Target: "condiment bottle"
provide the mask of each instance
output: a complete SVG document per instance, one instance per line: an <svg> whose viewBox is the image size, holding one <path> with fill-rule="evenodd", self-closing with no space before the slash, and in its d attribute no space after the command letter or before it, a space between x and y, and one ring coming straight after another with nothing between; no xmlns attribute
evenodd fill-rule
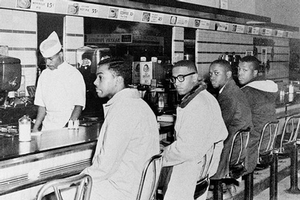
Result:
<svg viewBox="0 0 300 200"><path fill-rule="evenodd" d="M289 85L288 89L290 94L293 93L294 93L294 87L292 83L292 81Z"/></svg>
<svg viewBox="0 0 300 200"><path fill-rule="evenodd" d="M19 141L23 142L28 141L32 140L31 139L31 119L26 115L23 116L23 117L18 120L19 124Z"/></svg>

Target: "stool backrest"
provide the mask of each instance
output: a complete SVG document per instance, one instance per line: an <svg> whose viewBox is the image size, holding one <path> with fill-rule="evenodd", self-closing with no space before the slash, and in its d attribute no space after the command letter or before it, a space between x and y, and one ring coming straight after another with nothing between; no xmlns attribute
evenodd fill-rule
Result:
<svg viewBox="0 0 300 200"><path fill-rule="evenodd" d="M235 163L231 164L232 165L238 165L242 163L243 162L242 159L243 159L242 154L243 156L246 152L249 141L250 133L250 128L245 129L241 130L240 130L236 132L233 138L231 147L229 155L229 161L233 160L232 159L233 150L237 148L239 153L237 158L236 159Z"/></svg>
<svg viewBox="0 0 300 200"><path fill-rule="evenodd" d="M282 131L282 133L280 137L280 140L279 153L283 153L284 151L285 146L293 144L297 141L298 133L299 135L300 119L300 114L296 114L298 115L293 115L286 118Z"/></svg>
<svg viewBox="0 0 300 200"><path fill-rule="evenodd" d="M210 170L212 166L213 159L215 147L220 143L223 143L223 140L222 142L216 143L213 145L211 147L206 153L203 157L199 162L198 164L200 164L200 170L198 176L197 182L194 195L194 199L196 199L202 195L205 190L205 188L209 186L209 178Z"/></svg>
<svg viewBox="0 0 300 200"><path fill-rule="evenodd" d="M258 150L259 148L259 154L264 155L262 154L267 154L271 153L272 155L274 148L275 144L275 140L277 136L278 132L279 121L272 121L274 122L269 122L265 124L261 133L260 142L259 140L259 145Z"/></svg>
<svg viewBox="0 0 300 200"><path fill-rule="evenodd" d="M92 180L91 176L84 174L80 175L78 175L62 179L59 179L51 181L42 186L40 190L38 192L36 200L42 200L42 198L48 194L53 193L54 191L54 196L55 194L57 200L63 200L62 190L63 191L67 191L73 189L75 189L75 194L72 194L65 199L70 200L70 196L74 196L73 200L88 200L90 199L90 195L92 184Z"/></svg>
<svg viewBox="0 0 300 200"><path fill-rule="evenodd" d="M162 156L163 155L159 154L153 156L147 161L143 170L136 200L150 200L154 198L154 195L156 191L162 167Z"/></svg>

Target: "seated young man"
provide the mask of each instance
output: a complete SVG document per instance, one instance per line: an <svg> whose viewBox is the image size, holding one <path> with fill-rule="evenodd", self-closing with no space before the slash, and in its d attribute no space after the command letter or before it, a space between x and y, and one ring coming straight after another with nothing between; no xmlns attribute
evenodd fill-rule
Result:
<svg viewBox="0 0 300 200"><path fill-rule="evenodd" d="M209 70L210 79L211 83L214 88L219 90L219 95L218 93L217 99L221 108L222 114L223 119L227 128L229 134L224 142L224 146L221 157L217 173L212 177L215 179L220 179L229 174L229 164L232 164L236 162L238 158L240 152L240 148L234 148L232 154L231 160L229 162L229 155L232 144L233 138L236 132L243 129L247 129L248 127L252 128L252 121L251 110L245 95L242 91L236 84L232 77L232 72L231 65L225 60L216 60L211 63ZM243 171L239 171L239 174L233 174L234 177L237 178L242 175ZM245 159L246 154L242 155L242 159ZM238 146L240 144L234 144Z"/></svg>
<svg viewBox="0 0 300 200"><path fill-rule="evenodd" d="M94 200L129 200L136 199L142 172L142 171L147 160L154 155L160 153L159 144L159 135L156 117L145 101L141 99L138 90L127 87L131 82L131 65L121 59L113 58L109 58L99 62L96 73L97 77L94 83L95 84L97 93L100 98L108 97L109 101L104 106L104 113L105 119L100 132L92 164L82 172L88 174L93 178L93 183L90 200Z"/></svg>
<svg viewBox="0 0 300 200"><path fill-rule="evenodd" d="M263 76L259 76L258 72L259 66L259 61L256 57L252 56L245 56L240 60L238 70L238 78L239 82L242 86L241 88L244 93L245 94L251 109L253 126L255 126L251 132L248 148L247 160L248 164L247 173L252 173L257 165L258 151L259 142L261 134L262 129L265 124L271 121L275 121L276 119L275 101L277 96L278 86L276 83L270 80L266 80Z"/></svg>
<svg viewBox="0 0 300 200"><path fill-rule="evenodd" d="M195 65L192 61L183 60L176 63L173 67L171 81L174 85L179 95L183 96L180 104L177 108L177 116L175 124L175 141L164 149L163 156L163 162L164 166L173 166L170 178L164 198L164 200L194 200L194 195L196 184L201 166L202 158L211 147L217 143L220 144L221 148L215 149L214 154L215 161L213 164L218 165L223 142L228 134L226 127L222 118L221 111L217 101L206 89L206 85L199 80L197 69ZM200 197L202 199L207 199L205 194ZM212 166L212 169L217 167Z"/></svg>

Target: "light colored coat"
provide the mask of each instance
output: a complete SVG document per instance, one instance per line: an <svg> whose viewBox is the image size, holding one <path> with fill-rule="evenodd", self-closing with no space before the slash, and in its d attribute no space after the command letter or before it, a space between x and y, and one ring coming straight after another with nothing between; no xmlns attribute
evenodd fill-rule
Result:
<svg viewBox="0 0 300 200"><path fill-rule="evenodd" d="M144 165L147 160L154 155L159 153L159 136L158 127L155 115L147 104L139 97L139 92L135 89L123 89L112 97L104 106L105 121L102 125L92 165L90 168L85 169L84 173L90 174L93 180L93 185L90 200L131 200L136 198L139 184Z"/></svg>
<svg viewBox="0 0 300 200"><path fill-rule="evenodd" d="M218 142L222 145L221 141L225 140L228 134L226 127L222 118L220 107L216 99L210 93L205 90L203 90L198 94L183 108L177 107L177 117L175 125L176 139L173 143L165 148L163 153L164 159L164 166L173 166L173 170L164 199L165 200L193 200L194 193L197 179L201 166L199 163L211 146ZM213 175L216 171L217 166L219 162L222 146L214 151L214 160L210 175Z"/></svg>

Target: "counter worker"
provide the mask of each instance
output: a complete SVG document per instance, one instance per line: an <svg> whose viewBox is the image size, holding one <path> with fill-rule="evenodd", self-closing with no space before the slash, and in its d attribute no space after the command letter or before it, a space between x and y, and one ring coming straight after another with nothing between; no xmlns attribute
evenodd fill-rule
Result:
<svg viewBox="0 0 300 200"><path fill-rule="evenodd" d="M206 85L202 82L198 80L198 74L196 66L192 61L183 60L176 63L175 64L172 70L172 76L170 80L174 85L179 95L184 95L177 110L177 116L175 126L175 141L164 149L163 156L163 166L173 166L166 192L163 200L194 200L194 195L196 184L199 174L203 157L209 149L218 142L218 148L215 148L214 155L214 159L210 172L212 176L216 171L224 141L228 134L226 127L222 118L221 111L217 101L206 89ZM206 194L205 194L198 198L206 199Z"/></svg>
<svg viewBox="0 0 300 200"><path fill-rule="evenodd" d="M156 117L146 102L141 98L137 89L133 89L128 87L131 82L131 65L118 58L109 58L99 62L96 73L97 77L94 83L96 87L96 92L100 98L108 97L108 102L103 105L104 115L104 122L101 128L91 167L86 168L82 173L90 174L93 180L93 185L91 193L91 200L129 200L136 199L142 172L146 161L156 154L160 153L159 144L159 132Z"/></svg>
<svg viewBox="0 0 300 200"><path fill-rule="evenodd" d="M220 179L229 174L229 155L231 147L234 134L241 129L252 128L252 121L251 110L245 95L242 91L236 84L232 77L232 71L231 66L229 62L225 60L216 60L211 63L209 70L210 79L211 83L214 88L219 90L219 95L218 93L217 99L221 108L222 114L223 119L227 128L229 134L224 142L224 146L222 154L217 173L215 174L213 178ZM232 157L230 161L231 163L235 163L240 153L238 147L233 149ZM236 174L237 178L243 174ZM246 154L241 157L245 158Z"/></svg>
<svg viewBox="0 0 300 200"><path fill-rule="evenodd" d="M240 60L238 70L238 78L239 82L242 86L241 89L245 94L251 109L253 126L255 126L251 132L250 136L247 162L249 162L248 166L247 173L252 173L256 167L258 155L258 150L259 142L262 130L264 125L268 122L276 120L276 116L275 103L278 89L278 85L274 82L270 80L266 80L263 76L258 76L259 61L256 57L252 56L245 56ZM262 142L262 146L264 147L264 142Z"/></svg>
<svg viewBox="0 0 300 200"><path fill-rule="evenodd" d="M42 130L61 129L67 124L69 120L77 120L85 106L85 96L86 92L84 80L80 72L74 67L64 61L61 43L56 32L52 32L47 39L42 42L40 46L40 51L45 60L46 65L46 69L43 70L38 80L36 91L34 104L38 106L38 111L36 121L32 131L34 132L38 131L41 124L42 124Z"/></svg>

